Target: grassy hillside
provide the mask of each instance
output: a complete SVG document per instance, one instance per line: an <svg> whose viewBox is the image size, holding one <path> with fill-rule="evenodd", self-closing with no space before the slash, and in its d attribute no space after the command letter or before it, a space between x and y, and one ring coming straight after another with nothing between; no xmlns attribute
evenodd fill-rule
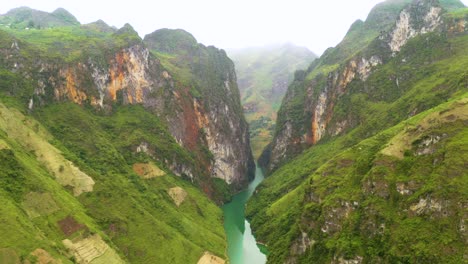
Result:
<svg viewBox="0 0 468 264"><path fill-rule="evenodd" d="M69 26L78 25L80 24L76 18L66 10L62 8L57 9L51 13L41 11L32 9L27 7L20 7L11 10L5 14L0 16L0 24L7 27L15 29L26 29L24 28L33 29L50 28L54 27Z"/></svg>
<svg viewBox="0 0 468 264"><path fill-rule="evenodd" d="M91 57L98 66L106 67L109 62L108 58L120 50L136 44L143 45L142 41L129 24L116 31L99 21L89 25L69 24L55 24L27 29L18 20L16 24L0 28L0 153L0 201L3 205L0 211L0 234L0 263L74 263L196 263L207 252L225 259L226 242L222 222L222 210L201 191L200 183L207 176L207 186L216 185L219 189L212 199L222 200L229 191L224 181L210 178L208 174L200 170L196 154L182 147L170 133L165 116L150 111L142 105L125 105L120 101L111 102L109 107L96 108L88 101L80 105L54 95L54 86L62 80L59 71L65 67L82 66ZM67 76L67 87L89 92L88 96L100 96L91 79L77 80ZM63 9L50 14L25 9L20 11L35 18L47 17L51 22L71 19ZM193 168L198 181L191 180L187 175L175 176L172 172L176 163ZM9 13L9 20L18 13ZM206 149L207 156L212 154Z"/></svg>
<svg viewBox="0 0 468 264"><path fill-rule="evenodd" d="M39 122L11 107L2 106L1 140L2 144L2 202L6 204L1 215L4 221L13 221L12 225L2 225L2 234L13 232L11 236L6 236L2 239L0 247L22 258L33 258L29 255L37 248L42 248L57 258L64 260L70 257L61 241L66 238L81 239L87 238L92 234L98 234L120 254L121 258L142 263L151 263L155 261L181 263L196 262L207 250L224 257L225 242L221 210L215 205L193 185L173 175L155 159L146 154L133 152L129 147L134 140L157 140L161 148L157 154L168 158L172 155L184 155L190 160L189 154L185 153L162 128L159 121L139 107L124 108L110 117L96 117L88 110L69 102L49 106L34 114ZM95 181L92 190L73 197L74 189L72 185L59 186L61 174L67 172L70 161ZM135 168L135 164L152 164L163 169L164 173L144 178ZM169 189L180 186L187 194L181 205L177 206L169 194ZM66 231L59 222L72 217L78 230ZM43 156L54 149L61 158ZM158 133L159 137L147 137L148 133ZM39 244L35 238L39 235L44 238ZM134 129L139 122L145 124L139 129ZM44 124L52 134L45 129L40 123ZM71 181L76 184L77 178Z"/></svg>
<svg viewBox="0 0 468 264"><path fill-rule="evenodd" d="M463 258L463 250L466 246L464 231L460 227L467 218L463 203L467 200L468 182L465 163L468 138L466 132L468 94L465 93L448 102L422 113L349 148L342 148L348 137L340 138L314 147L279 169L262 184L258 193L247 206L247 214L251 219L258 238L268 244L270 254L268 263L280 263L291 257L305 263L315 262L324 263L338 258L355 259L363 258L368 261L403 262L460 263ZM303 250L298 250L302 236L307 237Z"/></svg>
<svg viewBox="0 0 468 264"><path fill-rule="evenodd" d="M258 192L248 204L247 214L258 239L269 246L269 263L345 263L350 260L359 263L460 263L464 261L466 208L467 178L465 155L467 144L466 123L468 40L466 33L456 34L452 33L429 33L409 40L399 53L390 56L364 80L353 78L346 87L346 92L333 99L333 115L329 116L333 132L344 119L349 126L343 133L325 135L321 141L299 154L293 153L293 158L274 171L261 185ZM309 68L307 77L299 78L289 88L292 95L282 106L278 119L279 124L286 121L298 124L308 122L304 107L307 82L312 82L311 89L326 84L327 72L346 71L349 54L374 54L383 48L372 42L362 50L347 53L331 50ZM466 7L444 15L445 21L463 21L466 17ZM348 59L338 65L328 64L327 60L340 62L340 56ZM318 96L320 91L309 89L308 93ZM292 134L302 136L304 131L292 130ZM326 55L335 54L333 60ZM347 48L339 44L338 49Z"/></svg>

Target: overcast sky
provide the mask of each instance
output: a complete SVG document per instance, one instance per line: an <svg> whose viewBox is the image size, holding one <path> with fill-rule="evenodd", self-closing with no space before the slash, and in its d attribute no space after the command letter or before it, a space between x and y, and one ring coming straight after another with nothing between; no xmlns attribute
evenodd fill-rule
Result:
<svg viewBox="0 0 468 264"><path fill-rule="evenodd" d="M320 55L327 47L334 46L343 38L350 25L357 19L364 20L373 6L383 0L248 0L133 0L129 1L71 0L3 0L0 6L0 14L4 14L10 9L21 6L28 6L32 8L50 12L59 7L63 7L72 13L83 24L101 19L110 25L120 27L129 22L142 36L161 28L182 28L193 34L198 41L206 45L213 45L225 49L289 42L306 47ZM468 0L462 0L467 6Z"/></svg>

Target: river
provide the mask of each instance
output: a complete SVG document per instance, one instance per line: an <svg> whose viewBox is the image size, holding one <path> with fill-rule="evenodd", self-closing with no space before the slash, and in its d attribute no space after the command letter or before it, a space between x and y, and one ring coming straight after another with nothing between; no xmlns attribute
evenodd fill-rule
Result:
<svg viewBox="0 0 468 264"><path fill-rule="evenodd" d="M255 179L249 185L247 189L234 196L231 202L223 206L224 218L224 226L227 237L228 249L228 255L230 264L259 264L266 263L266 256L261 252L251 231L250 225L245 218L245 204L252 195L256 187L261 183L264 178L263 173L259 167L256 168Z"/></svg>

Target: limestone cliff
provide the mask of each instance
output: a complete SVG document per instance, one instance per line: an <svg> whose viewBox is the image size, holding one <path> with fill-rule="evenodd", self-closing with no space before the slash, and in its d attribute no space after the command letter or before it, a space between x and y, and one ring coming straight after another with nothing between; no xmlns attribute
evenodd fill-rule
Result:
<svg viewBox="0 0 468 264"><path fill-rule="evenodd" d="M17 39L12 39L11 48L0 51L5 55L4 64L13 71L21 73L32 82L33 89L27 97L30 112L36 108L56 102L70 101L83 106L91 106L101 114L113 113L121 105L139 104L166 122L170 132L179 144L193 154L194 163L186 163L175 158L158 156L156 148L143 141L132 147L137 152L144 145L144 152L163 163L176 174L187 178L201 186L211 196L216 190L209 177L221 178L236 191L245 186L254 173L254 165L248 135L248 127L242 114L234 66L224 52L214 47L206 47L198 43L191 35L187 33L193 40L190 47L196 54L182 55L188 47L176 46L183 41L176 39L168 39L158 31L141 40L131 26L127 24L123 28L112 33L113 44L94 50L77 50L79 56L68 61L55 60L48 57L31 59L22 55L22 51L30 48ZM193 69L185 69L183 65L167 63L165 55L150 51L149 47L156 51L155 42L164 45L175 45L171 52L178 53L171 58L190 64ZM95 28L87 26L81 30L95 32ZM179 73L188 70L189 80ZM110 34L102 31L93 34Z"/></svg>
<svg viewBox="0 0 468 264"><path fill-rule="evenodd" d="M222 179L238 188L244 186L248 180L253 178L254 164L251 152L248 131L248 126L242 114L239 91L233 62L228 58L224 50L220 50L212 46L207 47L198 43L193 36L182 30L161 29L146 36L144 41L153 53L173 56L173 58L162 60L162 64L170 68L175 67L182 70L172 73L176 81L175 85L182 88L174 91L177 105L182 107L176 108L175 115L169 115L169 129L181 146L194 150L197 142L204 142L212 156L208 162L211 176Z"/></svg>
<svg viewBox="0 0 468 264"><path fill-rule="evenodd" d="M445 35L447 31L453 34L466 32L465 26L466 22L465 18L455 19L443 15L446 11L438 1L415 1L396 15L388 15L389 19L396 17L396 21L392 24L387 22L376 25L380 31L372 38L373 31L367 31L367 38L373 39L363 45L353 47L349 40L361 34L360 30L373 25L377 13L381 13L384 6L380 8L374 8L366 22L353 25L342 43L334 49L327 50L324 55L310 66L308 71L304 73L297 73L295 80L288 90L278 115L277 131L271 145L266 154L269 158L269 162L264 162L270 171L275 170L280 164L301 152L306 148L317 143L324 138L334 137L357 126L364 121L360 119L358 113L349 112L350 108L336 110L334 106L350 103L343 103L343 96L350 95L354 92L350 87L365 87L366 91L371 94L374 80L368 81L369 77L378 66L387 63L391 58L396 56L402 47L415 37L433 32L440 35ZM401 89L403 76L390 76L397 89ZM350 56L340 62L336 60L343 55L344 46L353 51ZM402 6L406 1L387 1L387 5L396 2ZM396 91L391 97L398 96ZM382 24L390 25L381 28Z"/></svg>

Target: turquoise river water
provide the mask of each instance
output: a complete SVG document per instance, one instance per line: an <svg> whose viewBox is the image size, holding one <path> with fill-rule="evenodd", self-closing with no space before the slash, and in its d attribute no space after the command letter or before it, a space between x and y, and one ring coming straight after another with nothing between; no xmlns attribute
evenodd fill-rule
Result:
<svg viewBox="0 0 468 264"><path fill-rule="evenodd" d="M245 218L245 204L254 192L256 187L260 184L264 177L263 173L259 167L256 168L255 179L249 185L247 189L234 196L231 202L223 206L224 218L224 226L227 236L229 264L261 264L266 263L266 256L261 252L251 231L250 225Z"/></svg>

